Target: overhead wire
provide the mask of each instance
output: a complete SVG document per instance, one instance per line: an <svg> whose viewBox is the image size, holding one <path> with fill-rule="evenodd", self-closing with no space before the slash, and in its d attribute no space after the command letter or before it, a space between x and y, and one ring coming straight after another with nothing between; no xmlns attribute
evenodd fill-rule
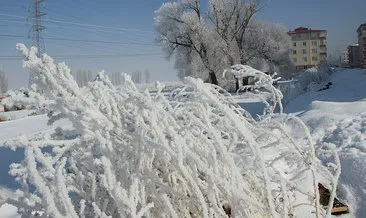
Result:
<svg viewBox="0 0 366 218"><path fill-rule="evenodd" d="M82 39L74 39L66 38L48 37L43 37L44 39L60 41L79 42L88 42L106 44L110 44L117 45L115 44L130 45L130 44L137 45L152 45L156 46L156 44L150 43L139 43L129 42L111 41L94 40ZM20 38L24 37L23 35L7 34L0 34L0 37L9 37Z"/></svg>
<svg viewBox="0 0 366 218"><path fill-rule="evenodd" d="M100 54L96 55L84 54L60 55L53 55L52 58L59 59L88 59L103 58L107 57L111 58L116 57L114 58L121 57L119 58L126 57L136 57L155 56L161 56L162 58L162 54L160 53L149 53L151 54L145 53L146 54L141 53L141 54L136 53L134 54ZM22 58L20 56L10 55L0 55L0 60L13 60L11 59L18 60Z"/></svg>
<svg viewBox="0 0 366 218"><path fill-rule="evenodd" d="M43 22L49 22L66 24L80 26L92 27L97 28L110 29L120 31L133 31L138 32L153 33L153 31L147 30L138 29L130 28L125 28L108 26L91 24L75 22L64 21L60 20L52 19L44 19ZM5 16L17 18L26 18L28 17L15 15L4 13L0 13L1 16ZM34 18L29 18L32 19Z"/></svg>
<svg viewBox="0 0 366 218"><path fill-rule="evenodd" d="M85 23L66 21L55 19L45 19L44 22L50 22L56 25L47 25L51 27L67 28L71 25L77 26L76 30L105 33L123 34L128 31L129 35L140 36L146 37L150 35L146 33L152 33L153 31L129 28L124 28L91 24ZM82 48L80 45L82 44L86 45L89 43L94 45L89 45L95 47L97 46L94 44L117 45L124 46L131 45L140 45L145 47L148 46L157 46L156 43L132 41L127 41L126 39L123 41L95 40L83 39L72 38L56 37L44 37L45 40L50 40L62 42L69 42L78 43L79 46L73 46L58 44L61 46L77 47ZM125 54L90 54L56 55L51 56L57 58L68 59L72 58L83 59L97 58L114 57L131 57L154 56L163 56L162 52L156 53L145 53ZM6 22L22 24L28 24L28 22L22 20L25 19L33 19L33 18L5 13L0 12L0 20ZM24 35L10 34L0 34L0 37L5 38L11 39L22 38L28 38ZM2 56L0 54L0 60L17 60L22 59L17 56L8 55ZM19 19L23 19L21 20L15 20L5 19L1 18L1 16ZM49 28L50 32L56 32L53 28ZM60 34L65 34L65 32Z"/></svg>

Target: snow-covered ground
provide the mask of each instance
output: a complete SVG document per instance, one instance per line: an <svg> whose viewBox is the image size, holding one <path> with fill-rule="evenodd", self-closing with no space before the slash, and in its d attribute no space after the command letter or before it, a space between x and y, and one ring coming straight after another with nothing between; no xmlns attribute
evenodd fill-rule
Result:
<svg viewBox="0 0 366 218"><path fill-rule="evenodd" d="M48 119L46 115L27 116L31 111L22 110L24 111L10 112L13 120L0 123L0 143L4 143L8 140L10 140L22 135L33 135L42 132L49 131L53 129L58 126L66 127L71 124L66 120L62 120L58 122L51 126L48 126L47 123ZM13 180L15 179L8 174L9 168L10 163L21 161L24 157L23 153L24 149L20 149L16 151L13 151L7 148L0 148L0 204L2 204L5 199L9 198L14 197L14 192L20 186ZM0 206L0 218L9 218L20 217L16 212L16 208L12 205L6 203Z"/></svg>
<svg viewBox="0 0 366 218"><path fill-rule="evenodd" d="M0 112L0 118L1 120L5 120L9 121L10 120L14 120L26 117L30 115L35 111L32 110L20 110L16 111L12 111L4 112Z"/></svg>
<svg viewBox="0 0 366 218"><path fill-rule="evenodd" d="M48 119L46 115L36 115L38 116L21 117L23 118L17 117L20 119L3 122L0 123L0 143L4 143L8 140L13 139L19 136L24 135L33 135L40 132L49 131L53 129L58 126L66 126L70 125L68 121L64 120L57 122L52 126L48 126L47 123ZM24 158L22 149L15 152L7 148L0 148L0 188L4 187L13 189L18 187L18 185L10 175L8 174L9 166L11 163L19 161ZM23 114L27 114L27 111L22 111Z"/></svg>
<svg viewBox="0 0 366 218"><path fill-rule="evenodd" d="M331 86L328 90L310 92L300 96L288 104L285 108L285 112L297 114L310 128L312 135L318 146L332 146L337 149L340 157L342 171L340 179L339 192L351 207L351 213L357 217L365 217L366 211L366 70L354 69L337 72L330 78ZM324 160L328 158L324 156L320 158Z"/></svg>

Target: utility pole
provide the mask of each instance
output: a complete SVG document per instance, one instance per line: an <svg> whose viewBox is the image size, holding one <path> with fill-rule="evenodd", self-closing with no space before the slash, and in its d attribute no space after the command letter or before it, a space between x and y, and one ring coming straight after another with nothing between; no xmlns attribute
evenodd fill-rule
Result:
<svg viewBox="0 0 366 218"><path fill-rule="evenodd" d="M45 45L43 37L43 32L45 31L46 27L42 25L41 19L48 14L41 10L41 4L46 0L29 0L30 2L31 8L30 6L29 16L32 21L32 26L30 30L30 32L32 40L32 46L37 48L38 50L37 56L40 57L45 51ZM29 87L33 84L35 73L32 69L29 75Z"/></svg>

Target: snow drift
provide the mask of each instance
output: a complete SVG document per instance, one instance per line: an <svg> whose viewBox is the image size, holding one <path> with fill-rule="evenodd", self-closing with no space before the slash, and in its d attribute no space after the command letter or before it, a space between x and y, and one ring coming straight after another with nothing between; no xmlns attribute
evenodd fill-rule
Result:
<svg viewBox="0 0 366 218"><path fill-rule="evenodd" d="M279 88L282 92L284 96L283 105L286 105L297 97L307 92L316 90L322 87L327 80L328 80L330 76L335 70L329 66L326 62L322 62L319 66L313 67L308 69L304 71L293 73L292 78L290 83L279 84Z"/></svg>
<svg viewBox="0 0 366 218"><path fill-rule="evenodd" d="M281 114L256 123L245 110L233 103L229 94L219 87L191 78L185 79L183 88L176 90L167 98L162 94L163 84L157 83L157 93L152 97L148 91L140 93L128 75L117 90L102 71L94 81L82 88L77 85L65 63L56 64L47 54L38 59L36 48L29 49L20 44L16 46L24 55L24 66L35 71L37 88L47 101L49 124L66 117L72 124L72 130L59 128L51 133L43 133L29 138L25 136L6 143L9 148L25 148L25 158L22 162L12 164L10 172L22 186L21 197L10 203L18 207L18 212L27 216L37 211L53 217L260 217L290 216L300 214L308 216L324 216L331 211L320 206L317 185L320 181L334 193L340 168L336 164L333 172L325 168L315 156L314 145L307 128L298 118Z"/></svg>

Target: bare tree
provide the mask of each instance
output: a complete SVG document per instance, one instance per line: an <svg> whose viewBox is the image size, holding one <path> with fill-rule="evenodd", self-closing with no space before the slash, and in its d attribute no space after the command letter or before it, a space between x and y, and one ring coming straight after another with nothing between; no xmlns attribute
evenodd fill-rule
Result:
<svg viewBox="0 0 366 218"><path fill-rule="evenodd" d="M75 74L74 75L76 81L80 88L81 87L86 86L88 82L93 80L92 72L90 70L86 70L84 69L82 70L77 70Z"/></svg>
<svg viewBox="0 0 366 218"><path fill-rule="evenodd" d="M8 80L6 74L3 70L0 70L0 94L6 93L8 89Z"/></svg>

